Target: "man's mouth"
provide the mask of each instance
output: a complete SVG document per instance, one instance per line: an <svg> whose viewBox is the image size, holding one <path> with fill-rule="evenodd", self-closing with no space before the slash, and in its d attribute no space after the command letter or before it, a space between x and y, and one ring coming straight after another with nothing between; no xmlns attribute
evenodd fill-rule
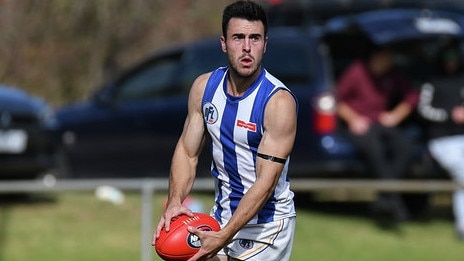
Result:
<svg viewBox="0 0 464 261"><path fill-rule="evenodd" d="M249 66L253 63L253 59L250 57L244 57L240 59L240 62L245 66Z"/></svg>

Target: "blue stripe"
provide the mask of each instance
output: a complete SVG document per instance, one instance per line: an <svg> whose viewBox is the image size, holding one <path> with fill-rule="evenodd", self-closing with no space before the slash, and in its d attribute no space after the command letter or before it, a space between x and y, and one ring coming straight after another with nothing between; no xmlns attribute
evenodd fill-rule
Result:
<svg viewBox="0 0 464 261"><path fill-rule="evenodd" d="M256 122L259 130L255 133L248 133L248 142L252 148L258 148L262 135L261 133L264 128L264 112L265 106L269 100L275 92L271 93L272 89L274 89L275 85L265 78L262 82L254 103L250 121L252 122ZM274 202L277 200L273 194L265 204L258 214L257 219L258 217L257 223L263 223L272 221L275 213L276 209ZM256 169L256 151L254 151L254 163Z"/></svg>
<svg viewBox="0 0 464 261"><path fill-rule="evenodd" d="M222 224L222 218L221 218L223 210L223 208L220 203L220 202L222 199L222 186L223 188L222 181L220 180L218 180L217 189L218 187L218 192L217 197L215 201L215 205L217 206L215 213L214 213L216 220L220 221Z"/></svg>
<svg viewBox="0 0 464 261"><path fill-rule="evenodd" d="M238 169L237 156L235 150L235 144L233 139L233 135L235 126L235 120L237 115L238 109L238 103L227 103L223 113L222 122L220 129L221 137L220 135L220 140L223 145L223 156L224 166L225 170L228 175L231 188L232 192L229 196L230 200L230 204L231 212L234 213L237 207L239 202L243 195L244 187L242 183L241 179L238 173Z"/></svg>
<svg viewBox="0 0 464 261"><path fill-rule="evenodd" d="M210 102L212 99L216 90L215 85L216 84L221 81L221 80L223 76L223 72L224 68L221 68L221 67L212 72L212 73L208 80L206 85L205 90L202 101L202 105L203 104L206 102Z"/></svg>

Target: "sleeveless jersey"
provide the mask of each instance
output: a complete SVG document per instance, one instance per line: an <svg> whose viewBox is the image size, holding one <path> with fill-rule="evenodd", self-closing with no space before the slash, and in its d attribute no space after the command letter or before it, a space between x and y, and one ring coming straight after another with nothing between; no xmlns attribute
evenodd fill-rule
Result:
<svg viewBox="0 0 464 261"><path fill-rule="evenodd" d="M254 183L256 178L256 157L258 146L261 140L264 130L263 124L265 107L270 98L279 90L284 89L291 93L289 89L280 81L263 69L259 76L242 97L235 97L227 93L227 83L228 67L222 67L215 70L211 75L206 86L202 102L202 108L205 125L211 137L213 160L211 168L211 172L215 179L215 204L212 209L212 213L220 223L225 224L233 214L243 196ZM248 224L259 224L269 222L296 215L293 200L294 193L291 191L287 175L289 160L287 159L275 191L257 215Z"/></svg>

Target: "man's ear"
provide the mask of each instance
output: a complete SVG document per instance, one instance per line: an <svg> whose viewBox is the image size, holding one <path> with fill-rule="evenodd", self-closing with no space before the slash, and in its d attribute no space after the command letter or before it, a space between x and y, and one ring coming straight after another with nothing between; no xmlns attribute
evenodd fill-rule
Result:
<svg viewBox="0 0 464 261"><path fill-rule="evenodd" d="M268 38L266 35L264 43L264 47L263 52L266 53L267 47Z"/></svg>
<svg viewBox="0 0 464 261"><path fill-rule="evenodd" d="M220 37L221 47L222 50L225 54L227 51L226 40L224 36L222 36Z"/></svg>

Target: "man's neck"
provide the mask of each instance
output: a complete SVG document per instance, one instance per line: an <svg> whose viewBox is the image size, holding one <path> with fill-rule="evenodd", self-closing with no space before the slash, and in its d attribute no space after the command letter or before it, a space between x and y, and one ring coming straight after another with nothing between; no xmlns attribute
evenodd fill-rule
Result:
<svg viewBox="0 0 464 261"><path fill-rule="evenodd" d="M236 97L240 97L244 95L246 91L250 88L254 81L259 77L261 70L256 71L253 75L252 75L248 77L243 77L235 73L236 72L230 71L229 74L227 84L227 92L231 95Z"/></svg>

